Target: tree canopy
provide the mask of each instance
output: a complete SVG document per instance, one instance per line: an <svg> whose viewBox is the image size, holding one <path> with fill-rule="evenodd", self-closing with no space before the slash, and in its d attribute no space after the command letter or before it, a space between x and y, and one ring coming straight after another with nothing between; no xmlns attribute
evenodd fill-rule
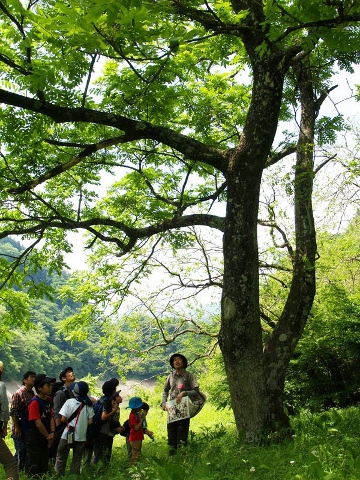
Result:
<svg viewBox="0 0 360 480"><path fill-rule="evenodd" d="M360 8L359 1L334 1L240 0L165 0L91 1L71 0L65 3L42 0L25 3L14 0L0 2L2 45L0 50L1 154L0 178L1 186L0 238L15 234L30 242L26 253L13 261L12 272L16 279L17 266L37 270L45 261L51 272L64 268L64 253L72 250L67 231L86 231L89 246L94 252L94 278L79 291L85 305L83 317L88 324L99 319L97 306L106 307L113 298L117 309L133 284L151 272L155 264L164 264L162 250L191 246L198 241L197 226L223 234L223 268L211 263L212 254L203 251L203 277L188 276L188 286L221 288L221 325L218 337L230 390L232 406L238 430L245 430L247 441L259 440L261 432L291 427L282 406L285 375L292 355L304 329L315 295L316 236L312 210L315 141L331 140L342 125L341 118L317 120L323 102L332 89L331 78L335 67L351 70L358 57ZM280 315L271 319L259 306L259 270L272 275L276 267L270 254L259 260L257 226L259 221L282 238L288 254L291 284ZM292 239L277 225L270 203L267 218L259 218L259 198L264 170L280 162L294 165L291 180L295 219ZM301 108L298 139L284 137L274 145L279 120L291 120L297 108ZM11 278L3 268L3 300ZM184 274L168 269L169 276L181 282ZM8 315L15 312L11 297L6 304ZM224 201L226 212L219 214L215 207ZM102 186L105 176L112 182L105 192ZM264 323L270 328L265 339L262 332ZM157 326L161 327L161 313L156 312Z"/></svg>

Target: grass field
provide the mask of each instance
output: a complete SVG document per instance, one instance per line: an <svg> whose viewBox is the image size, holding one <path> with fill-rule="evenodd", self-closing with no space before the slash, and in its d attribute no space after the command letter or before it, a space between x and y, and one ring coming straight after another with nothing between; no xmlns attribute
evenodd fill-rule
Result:
<svg viewBox="0 0 360 480"><path fill-rule="evenodd" d="M156 439L153 443L147 436L143 443L143 455L139 464L129 470L125 441L120 435L115 438L112 459L107 471L99 466L91 472L77 477L82 480L91 479L106 480L110 479L155 480L242 480L249 479L276 480L329 479L360 480L360 411L356 408L329 411L315 415L304 412L291 420L296 433L292 440L285 443L259 447L245 445L237 438L235 426L230 412L216 412L208 402L199 414L191 420L191 429L189 446L174 457L169 457L166 441L166 415L159 406L150 408L148 418L149 428L155 432ZM122 421L126 418L128 411L122 408ZM12 439L7 437L8 446L13 450ZM0 471L0 480L5 479L3 470ZM52 472L48 477L53 478Z"/></svg>

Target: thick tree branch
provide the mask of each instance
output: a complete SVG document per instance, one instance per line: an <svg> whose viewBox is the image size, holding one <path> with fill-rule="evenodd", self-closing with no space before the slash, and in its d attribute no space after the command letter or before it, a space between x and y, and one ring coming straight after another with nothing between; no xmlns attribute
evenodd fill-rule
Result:
<svg viewBox="0 0 360 480"><path fill-rule="evenodd" d="M291 26L286 28L283 34L281 34L278 38L274 40L274 43L278 43L282 41L291 33L301 30L309 30L323 28L333 29L334 28L343 28L351 23L355 23L360 21L360 14L354 14L352 15L346 15L341 18L339 17L318 20L311 22L306 22ZM318 36L321 37L321 35Z"/></svg>
<svg viewBox="0 0 360 480"><path fill-rule="evenodd" d="M106 242L114 243L121 251L121 255L129 252L135 245L138 240L145 239L166 231L181 228L198 225L206 226L223 231L224 225L224 219L217 216L206 214L194 214L180 217L176 216L172 218L146 227L140 228L130 227L122 222L106 218L94 218L82 221L59 216L50 217L46 220L40 221L34 224L34 219L18 221L14 221L11 217L7 218L3 217L0 221L15 225L14 227L0 232L0 238L5 238L10 235L14 235L35 234L44 230L53 228L57 229L76 230L80 229L89 231L94 237ZM126 240L104 234L97 230L96 227L107 227L115 229L122 233L126 236Z"/></svg>
<svg viewBox="0 0 360 480"><path fill-rule="evenodd" d="M58 106L20 95L0 89L0 103L14 106L47 116L57 123L75 123L79 122L88 123L92 123L116 128L124 132L129 141L148 139L156 140L177 150L188 158L208 164L223 172L226 171L227 164L225 153L220 150L207 146L201 142L166 127L154 126L150 122L134 120L120 115L93 110L85 108L73 108Z"/></svg>

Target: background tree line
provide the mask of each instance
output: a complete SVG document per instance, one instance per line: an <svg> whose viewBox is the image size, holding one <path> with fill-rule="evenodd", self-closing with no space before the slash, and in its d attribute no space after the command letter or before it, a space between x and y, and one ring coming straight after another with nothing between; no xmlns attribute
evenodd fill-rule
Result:
<svg viewBox="0 0 360 480"><path fill-rule="evenodd" d="M79 377L85 376L90 373L94 376L101 374L106 369L101 365L106 365L108 359L101 356L101 330L95 325L88 339L80 342L71 342L66 339L66 334L59 331L59 325L80 307L70 300L63 301L60 297L61 288L70 276L64 271L62 275L52 274L46 269L41 269L31 273L31 280L34 284L46 286L47 296L29 300L29 317L24 329L1 325L2 335L1 355L6 367L6 380L20 380L23 373L29 369L50 374L56 377L65 364L69 364L73 366ZM24 251L24 247L18 242L12 239L0 240L0 257L10 264L12 258ZM18 284L15 288L15 294L27 295L27 289ZM109 364L110 373L114 372L114 367Z"/></svg>
<svg viewBox="0 0 360 480"><path fill-rule="evenodd" d="M39 299L28 298L29 308L29 317L27 322L17 328L1 323L1 358L6 366L6 379L19 381L24 371L31 369L56 376L65 364L73 365L79 379L88 375L101 378L122 375L123 379L127 378L140 380L145 379L155 380L158 375L163 375L169 370L168 357L177 350L190 353L189 344L194 351L203 348L204 344L195 333L186 338L182 334L177 341L153 355L144 361L137 352L146 350L154 341L148 319L138 315L130 316L124 321L120 320L120 329L114 327L116 332L122 332L115 344L109 348L108 337L102 329L101 323L95 323L83 338L74 341L67 327L67 319L78 312L81 306L62 295L62 291L67 289L71 275L64 270L61 275L49 273L48 269L42 269L31 273L31 281L39 287ZM0 258L10 265L12 258L21 254L26 249L16 240L9 238L0 240ZM20 286L14 287L14 294L27 295L27 289ZM173 325L169 327L169 331L174 333L176 320ZM41 284L46 290L46 295L42 297L42 292ZM26 283L30 278L24 278Z"/></svg>

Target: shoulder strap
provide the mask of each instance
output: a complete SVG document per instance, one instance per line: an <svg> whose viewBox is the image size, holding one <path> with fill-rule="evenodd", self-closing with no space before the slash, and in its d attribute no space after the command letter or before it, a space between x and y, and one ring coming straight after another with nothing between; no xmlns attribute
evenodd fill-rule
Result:
<svg viewBox="0 0 360 480"><path fill-rule="evenodd" d="M82 402L79 408L78 407L78 412L76 417L75 426L74 424L74 429L75 431L78 422L81 411L85 404L83 403Z"/></svg>
<svg viewBox="0 0 360 480"><path fill-rule="evenodd" d="M34 396L29 403L29 406L31 402L35 400L36 401L37 401L43 410L43 412L46 412L46 406L42 399L41 400L38 396Z"/></svg>
<svg viewBox="0 0 360 480"><path fill-rule="evenodd" d="M73 412L67 420L67 424L68 424L76 417L78 413L80 414L82 407L83 409L84 404L82 402L77 409Z"/></svg>
<svg viewBox="0 0 360 480"><path fill-rule="evenodd" d="M69 388L65 385L63 385L60 390L64 393L65 397L68 399L72 398L70 392Z"/></svg>

